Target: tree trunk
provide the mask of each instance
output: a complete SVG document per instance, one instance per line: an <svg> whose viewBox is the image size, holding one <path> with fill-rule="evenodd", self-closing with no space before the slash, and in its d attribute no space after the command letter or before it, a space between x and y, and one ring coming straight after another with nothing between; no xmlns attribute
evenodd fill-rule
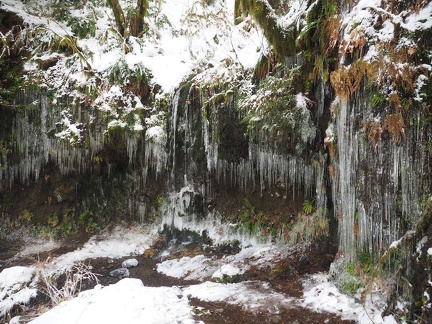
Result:
<svg viewBox="0 0 432 324"><path fill-rule="evenodd" d="M125 20L123 11L120 5L118 0L108 0L108 5L110 5L113 11L117 28L121 36L124 37L125 33Z"/></svg>
<svg viewBox="0 0 432 324"><path fill-rule="evenodd" d="M130 31L131 36L135 36L136 37L138 36L143 32L144 28L144 19L147 9L148 0L137 0L137 5L136 7L134 16L131 18Z"/></svg>

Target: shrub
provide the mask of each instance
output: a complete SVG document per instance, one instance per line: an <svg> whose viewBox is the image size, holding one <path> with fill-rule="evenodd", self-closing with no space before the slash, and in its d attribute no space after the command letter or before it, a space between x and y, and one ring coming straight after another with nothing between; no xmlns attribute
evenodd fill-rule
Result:
<svg viewBox="0 0 432 324"><path fill-rule="evenodd" d="M38 261L36 265L38 273L40 286L39 288L45 296L49 298L53 306L57 305L63 301L71 299L79 294L82 289L85 282L94 282L98 284L98 280L97 275L92 272L90 266L80 262L76 264L65 272L65 280L63 286L59 288L57 286L57 282L59 278L52 275L46 272L46 263Z"/></svg>

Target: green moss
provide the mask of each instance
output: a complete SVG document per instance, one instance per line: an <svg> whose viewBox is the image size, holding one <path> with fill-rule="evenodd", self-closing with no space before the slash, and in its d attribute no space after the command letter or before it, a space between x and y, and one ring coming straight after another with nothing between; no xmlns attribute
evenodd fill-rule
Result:
<svg viewBox="0 0 432 324"><path fill-rule="evenodd" d="M291 31L289 33L285 31L279 26L271 13L270 9L266 6L265 2L258 0L235 0L235 14L237 23L242 19L238 17L245 17L248 13L254 18L263 30L265 37L273 47L276 56L280 62L283 62L285 57L295 55L296 51L295 46L295 39L297 38L298 32L295 28Z"/></svg>

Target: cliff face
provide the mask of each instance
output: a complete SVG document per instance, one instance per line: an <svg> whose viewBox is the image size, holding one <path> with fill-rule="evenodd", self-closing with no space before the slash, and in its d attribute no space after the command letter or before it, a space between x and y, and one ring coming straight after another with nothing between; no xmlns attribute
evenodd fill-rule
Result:
<svg viewBox="0 0 432 324"><path fill-rule="evenodd" d="M222 223L236 223L239 238L253 234L263 240L274 238L295 242L326 238L323 248L334 254L334 242L346 264L357 264L356 273L360 277L374 277L379 273L395 293L389 299L388 312L392 311L398 295L410 302L410 317L427 319L430 292L431 232L430 226L432 178L430 148L432 138L431 97L431 4L420 1L361 1L355 5L348 1L259 1L237 0L231 9L222 3L197 3L187 10L178 29L159 6L150 4L144 35L118 37L98 2L57 5L43 12L33 5L27 11L47 15L64 25L64 32L55 28L47 21L34 22L8 0L3 5L2 86L0 113L0 207L3 223L12 228L20 222L36 223L40 230L69 236L81 229L91 234L115 218L144 222L164 222L179 228L213 217ZM164 79L149 62L166 50L162 46L167 29L176 41L187 35L193 69L169 91L160 87ZM240 57L255 33L264 34L267 44L263 44L261 57L251 69ZM228 27L194 41L192 36L212 25ZM217 46L231 40L230 55L221 57ZM103 55L111 52L118 56L103 66ZM66 18L65 13L80 10L82 14ZM236 15L228 25L227 11Z"/></svg>

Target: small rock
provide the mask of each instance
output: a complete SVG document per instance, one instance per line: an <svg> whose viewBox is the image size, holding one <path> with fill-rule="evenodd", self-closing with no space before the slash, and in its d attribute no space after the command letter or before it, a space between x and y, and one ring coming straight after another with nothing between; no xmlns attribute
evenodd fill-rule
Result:
<svg viewBox="0 0 432 324"><path fill-rule="evenodd" d="M129 277L130 273L128 269L126 268L119 268L110 272L109 275L113 277Z"/></svg>
<svg viewBox="0 0 432 324"><path fill-rule="evenodd" d="M128 259L122 262L122 268L128 268L135 267L139 264L138 263L137 259L133 258L132 259Z"/></svg>

